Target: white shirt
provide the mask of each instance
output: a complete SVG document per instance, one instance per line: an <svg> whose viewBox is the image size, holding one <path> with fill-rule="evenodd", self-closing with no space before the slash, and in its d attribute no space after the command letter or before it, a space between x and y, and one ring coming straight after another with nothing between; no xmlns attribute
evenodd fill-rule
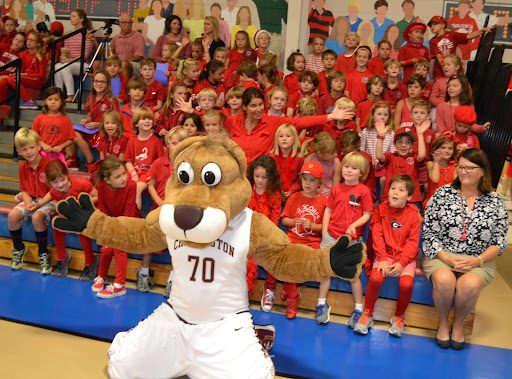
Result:
<svg viewBox="0 0 512 379"><path fill-rule="evenodd" d="M231 11L227 8L222 10L221 13L221 17L229 24L230 30L235 24L236 26L236 18L240 7L235 6Z"/></svg>
<svg viewBox="0 0 512 379"><path fill-rule="evenodd" d="M56 20L55 14L53 6L50 2L46 1L46 3L42 3L42 2L38 0L33 2L34 12L34 21L36 20L38 16L37 11L38 10L42 11L44 13L49 17L50 21L50 23ZM50 27L50 25L47 26Z"/></svg>

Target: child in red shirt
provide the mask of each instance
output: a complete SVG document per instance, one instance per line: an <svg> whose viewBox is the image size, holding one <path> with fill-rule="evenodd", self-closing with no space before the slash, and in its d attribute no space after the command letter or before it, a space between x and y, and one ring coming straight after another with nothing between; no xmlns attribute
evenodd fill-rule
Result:
<svg viewBox="0 0 512 379"><path fill-rule="evenodd" d="M342 72L336 71L331 73L327 79L327 85L328 93L321 96L318 102L319 110L320 114L326 114L331 113L337 100L343 96L345 88L346 82L345 76Z"/></svg>
<svg viewBox="0 0 512 379"><path fill-rule="evenodd" d="M22 224L29 218L32 222L38 247L39 262L41 274L45 275L51 273L52 269L49 253L47 247L47 225L54 210L54 203L39 204L40 201L49 190L45 174L45 169L50 160L40 155L41 146L37 132L27 128L22 128L15 133L14 141L18 154L26 160L18 167L20 188L23 201L8 212L8 227L13 243L11 269L18 270L22 267L23 259L26 249L22 239Z"/></svg>
<svg viewBox="0 0 512 379"><path fill-rule="evenodd" d="M216 107L221 108L224 104L226 89L223 82L225 67L223 62L213 59L208 62L205 70L201 74L198 81L195 86L193 92L197 94L204 89L212 89L216 92L217 96L217 101L215 105Z"/></svg>
<svg viewBox="0 0 512 379"><path fill-rule="evenodd" d="M187 102L189 98L189 92L187 87L181 84L177 84L172 87L168 93L167 98L161 111L156 121L156 132L158 136L163 136L170 130L176 126L183 124L185 114L176 103L179 98Z"/></svg>
<svg viewBox="0 0 512 379"><path fill-rule="evenodd" d="M254 160L249 166L247 175L252 187L252 195L247 207L262 214L278 225L281 211L281 187L278 168L274 159L267 155L261 155ZM261 301L261 307L264 312L269 312L272 308L275 297L275 292L277 280L267 272L266 277L263 294Z"/></svg>
<svg viewBox="0 0 512 379"><path fill-rule="evenodd" d="M143 100L146 89L146 86L142 80L138 78L133 78L128 81L126 89L129 100L125 105L121 107L120 111L123 128L123 134L128 138L132 137L135 135L132 124L132 119L134 111L144 106L144 100Z"/></svg>
<svg viewBox="0 0 512 379"><path fill-rule="evenodd" d="M434 141L431 146L430 151L431 160L426 163L428 178L427 195L423 203L423 207L425 208L429 200L435 192L437 188L451 183L455 179L456 173L456 165L454 160L455 144L453 140L443 137Z"/></svg>
<svg viewBox="0 0 512 379"><path fill-rule="evenodd" d="M413 74L415 63L421 60L430 61L430 56L428 48L422 44L427 26L423 23L419 22L411 22L406 28L403 33L403 38L407 43L401 47L398 53L398 59L404 70L403 78L404 82L408 80L409 76Z"/></svg>
<svg viewBox="0 0 512 379"><path fill-rule="evenodd" d="M288 96L287 90L281 87L274 86L268 93L266 97L266 101L268 102L268 109L267 114L273 116L285 116L285 111L287 110Z"/></svg>
<svg viewBox="0 0 512 379"><path fill-rule="evenodd" d="M384 68L387 78L387 84L383 94L383 99L389 103L393 111L394 111L398 102L407 96L407 87L400 79L401 64L395 59L390 59L385 63Z"/></svg>
<svg viewBox="0 0 512 379"><path fill-rule="evenodd" d="M126 87L128 82L128 78L122 74L122 61L118 57L114 55L107 58L105 62L105 71L109 74L110 78L111 90L112 94L117 100L119 104L124 104L129 101L128 95L126 91Z"/></svg>
<svg viewBox="0 0 512 379"><path fill-rule="evenodd" d="M136 183L128 179L125 168L121 161L111 155L103 161L100 168L98 178L98 196L97 209L107 215L113 217L125 216L130 217L139 217L140 213L135 204L136 188ZM97 297L102 298L110 298L125 295L126 293L125 283L126 279L127 257L127 253L112 247L102 246L101 251L98 275L95 279L91 288L93 292L97 293ZM113 256L115 256L116 267L115 270L116 275L114 283L105 287L105 282L108 274L108 270Z"/></svg>
<svg viewBox="0 0 512 379"><path fill-rule="evenodd" d="M179 84L186 86L188 88L190 95L195 97L196 92L193 92L198 79L201 72L201 68L199 62L194 59L189 58L187 59L181 60L176 73L176 77L177 81L173 82L169 81L169 88L172 88L174 85Z"/></svg>
<svg viewBox="0 0 512 379"><path fill-rule="evenodd" d="M82 178L70 178L68 174L68 170L64 163L58 160L54 160L49 162L45 169L46 179L51 188L41 201L42 205L52 201L56 203L69 197L78 198L79 193L88 193L91 197L93 204L97 199L97 192L90 181ZM57 261L54 270L55 277L65 277L68 272L68 265L72 255L66 251L65 238L65 233L53 228L53 232L57 257ZM91 281L96 277L97 263L93 253L91 239L83 235L79 234L79 238L84 253L85 261L84 269L80 277L80 281Z"/></svg>
<svg viewBox="0 0 512 379"><path fill-rule="evenodd" d="M377 44L377 49L378 55L374 56L368 63L368 70L375 75L379 75L383 77L386 75L384 67L385 64L390 58L392 47L390 42L386 40L382 40Z"/></svg>
<svg viewBox="0 0 512 379"><path fill-rule="evenodd" d="M297 104L297 113L298 117L305 117L318 115L318 104L313 98L309 97L303 97ZM303 142L308 139L314 138L316 135L324 130L324 124L319 124L310 128L302 130L299 135L299 142Z"/></svg>
<svg viewBox="0 0 512 379"><path fill-rule="evenodd" d="M444 76L440 77L436 79L433 85L432 89L430 93L429 100L433 107L437 107L441 103L445 102L447 88L448 84L448 79L453 76L457 76L458 74L462 74L462 62L460 58L455 54L450 54L444 58L442 68Z"/></svg>
<svg viewBox="0 0 512 379"><path fill-rule="evenodd" d="M205 59L204 60L205 53L205 49L202 43L202 42L196 40L191 43L190 57L198 62L199 62L200 67L200 71L203 71L205 68L207 63Z"/></svg>
<svg viewBox="0 0 512 379"><path fill-rule="evenodd" d="M351 236L353 241L357 241L364 233L364 226L370 219L373 208L373 200L370 190L362 183L368 172L368 161L363 155L357 152L353 152L346 155L341 162L341 175L344 181L334 187L328 199L322 223L322 237L321 248L334 245L337 239L344 235ZM325 324L329 321L330 313L330 306L325 302L330 286L330 278L320 283L319 296L317 307L316 321L320 324ZM363 310L363 298L361 281L357 278L351 285L355 305L355 309L347 323L352 329L357 322Z"/></svg>
<svg viewBox="0 0 512 379"><path fill-rule="evenodd" d="M421 218L417 208L411 204L407 204L414 192L414 183L408 175L397 175L392 178L389 184L388 200L379 205L375 210L371 219L370 228L372 235L372 245L375 255L366 291L364 312L354 328L354 332L365 335L373 325L373 312L380 288L386 277L399 277L399 292L395 316L391 319L389 333L397 337L402 337L404 330L404 315L412 296L421 225Z"/></svg>
<svg viewBox="0 0 512 379"><path fill-rule="evenodd" d="M2 18L3 28L0 32L0 51L4 50L8 50L11 45L13 39L16 34L16 28L18 25L16 20L8 15L4 15Z"/></svg>
<svg viewBox="0 0 512 379"><path fill-rule="evenodd" d="M351 119L345 119L343 120L338 120L332 121L328 123L324 126L323 131L328 133L337 141L339 141L341 136L345 131L354 130L358 129L357 123ZM356 110L356 106L350 98L346 97L340 97L336 102L334 106L340 109L354 111Z"/></svg>
<svg viewBox="0 0 512 379"><path fill-rule="evenodd" d="M322 52L322 63L325 69L318 74L319 79L318 92L321 97L327 94L329 91L327 83L327 80L331 74L335 72L335 68L337 56L337 54L333 51L329 49Z"/></svg>
<svg viewBox="0 0 512 379"><path fill-rule="evenodd" d="M283 85L287 90L289 96L300 89L299 82L299 74L305 70L305 58L303 54L298 51L293 53L287 58L286 65L288 70L292 72L292 73L285 76L283 81Z"/></svg>
<svg viewBox="0 0 512 379"><path fill-rule="evenodd" d="M351 32L346 35L345 40L345 47L346 49L344 53L337 56L337 61L334 70L343 72L346 76L355 69L356 65L355 58L356 49L359 45L360 41L360 38L358 34L354 32Z"/></svg>
<svg viewBox="0 0 512 379"><path fill-rule="evenodd" d="M317 193L323 173L323 167L317 162L311 161L304 164L300 170L300 178L302 187L302 191L293 193L289 198L282 213L282 222L284 226L288 227L288 237L290 242L304 244L316 249L320 248L323 215L326 207L327 199ZM287 304L286 319L292 319L296 317L299 300L300 297L297 291L299 285L295 283L291 283L285 282L283 288L282 292L285 296Z"/></svg>
<svg viewBox="0 0 512 379"><path fill-rule="evenodd" d="M355 53L356 69L347 74L347 80L346 84L345 95L351 98L356 105L367 97L366 83L372 74L367 67L368 62L372 55L371 50L368 46L359 46Z"/></svg>
<svg viewBox="0 0 512 379"><path fill-rule="evenodd" d="M155 74L156 70L156 61L151 58L145 58L140 63L140 69L141 77L144 82L146 86L146 91L144 97L144 106L150 108L158 115L158 112L162 107L167 94L167 89L159 82L154 79Z"/></svg>
<svg viewBox="0 0 512 379"><path fill-rule="evenodd" d="M300 190L300 185L299 172L304 160L300 155L300 144L298 135L294 126L289 124L282 124L277 130L275 134L275 143L270 155L275 161L278 169L281 182L281 186L284 198L286 199L292 194Z"/></svg>
<svg viewBox="0 0 512 379"><path fill-rule="evenodd" d="M133 127L136 131L136 136L129 139L127 144L125 156L126 168L132 180L137 183L136 202L137 207L140 211L142 204L142 192L146 190L148 186L149 177L147 173L151 165L155 160L163 155L163 147L161 142L154 134L154 117L152 111L145 107L135 110L132 120Z"/></svg>
<svg viewBox="0 0 512 379"><path fill-rule="evenodd" d="M227 117L231 116L235 116L243 112L242 106L243 104L242 97L243 91L240 87L236 86L229 89L226 94L226 101L227 107L222 109L221 112ZM284 102L283 107L287 104Z"/></svg>
<svg viewBox="0 0 512 379"><path fill-rule="evenodd" d="M469 148L480 148L480 143L478 137L473 133L471 133L471 126L475 124L477 120L477 116L473 106L461 106L457 107L454 113L455 125L455 130L452 135L452 138L456 146L456 158L458 158L463 151Z"/></svg>
<svg viewBox="0 0 512 379"><path fill-rule="evenodd" d="M421 99L428 101L433 87L432 83L427 79L428 77L429 72L430 68L429 66L429 62L425 60L419 60L414 64L413 73L422 77L425 79L425 86L422 90L421 95Z"/></svg>
<svg viewBox="0 0 512 379"><path fill-rule="evenodd" d="M299 89L289 95L287 109L287 116L291 117L295 116L297 103L302 98L306 96L312 97L318 104L319 98L314 94L319 82L317 74L312 71L305 70L298 74L299 82Z"/></svg>
<svg viewBox="0 0 512 379"><path fill-rule="evenodd" d="M412 106L416 101L421 99L421 93L425 86L425 79L418 75L414 74L409 77L407 84L407 97L399 101L397 104L394 115L394 124L398 128L408 127L412 127L414 123L411 116Z"/></svg>
<svg viewBox="0 0 512 379"><path fill-rule="evenodd" d="M366 128L368 119L372 111L372 107L373 107L375 103L382 101L382 96L386 83L385 79L379 75L375 75L370 78L366 84L366 88L368 95L368 97L357 104L356 118L356 122L358 125L359 131Z"/></svg>
<svg viewBox="0 0 512 379"><path fill-rule="evenodd" d="M100 140L98 146L98 150L100 154L100 160L104 160L108 156L114 156L123 161L124 159L128 139L123 132L123 127L120 114L117 110L108 110L103 116L100 126Z"/></svg>
<svg viewBox="0 0 512 379"><path fill-rule="evenodd" d="M227 68L226 72L231 75L235 73L238 69L239 65L244 61L250 60L248 61L256 62L257 58L257 54L255 50L250 47L249 34L245 31L241 30L236 33L235 38L234 48L229 51L228 55L228 59ZM230 86L236 82L236 79L234 82L228 81L226 85Z"/></svg>

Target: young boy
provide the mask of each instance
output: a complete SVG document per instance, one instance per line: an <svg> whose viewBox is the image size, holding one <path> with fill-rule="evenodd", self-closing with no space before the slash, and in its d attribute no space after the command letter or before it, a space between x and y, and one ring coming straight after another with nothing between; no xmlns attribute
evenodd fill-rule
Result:
<svg viewBox="0 0 512 379"><path fill-rule="evenodd" d="M310 161L303 164L299 174L302 186L302 191L291 194L286 204L281 216L283 225L288 227L288 237L291 243L295 243L304 244L316 249L320 248L323 215L326 207L327 199L323 196L318 195L317 191L320 186L323 173L323 167L318 161ZM296 317L299 299L298 284L294 283L284 283L283 292L287 300L286 319L292 319Z"/></svg>
<svg viewBox="0 0 512 379"><path fill-rule="evenodd" d="M381 40L377 46L378 51L378 55L374 56L368 63L368 70L372 72L375 75L380 75L384 77L386 76L384 65L390 58L392 47L390 42L386 40Z"/></svg>
<svg viewBox="0 0 512 379"><path fill-rule="evenodd" d="M145 105L144 97L146 90L146 86L144 82L140 79L136 78L132 78L127 82L126 90L129 100L120 110L121 118L123 126L124 131L124 135L128 138L132 137L135 135L133 130L132 121L133 112L138 109Z"/></svg>
<svg viewBox="0 0 512 379"><path fill-rule="evenodd" d="M324 38L318 36L313 38L312 45L312 49L311 53L306 58L306 70L314 72L317 74L324 70L322 59L322 54L325 49L325 42Z"/></svg>
<svg viewBox="0 0 512 379"><path fill-rule="evenodd" d="M373 74L368 70L367 65L372 55L371 49L367 46L360 46L355 53L356 69L347 74L347 80L346 84L345 95L353 100L356 105L367 97L366 83Z"/></svg>
<svg viewBox="0 0 512 379"><path fill-rule="evenodd" d="M337 55L334 51L330 50L325 50L322 54L322 58L323 70L318 74L319 82L318 88L319 96L322 96L328 93L327 79L335 70L334 68L336 64Z"/></svg>
<svg viewBox="0 0 512 379"><path fill-rule="evenodd" d="M387 85L384 91L383 95L383 99L388 102L391 106L394 111L396 106L399 101L407 96L407 87L400 79L401 64L397 61L399 60L391 59L384 64L384 69L386 73L387 77Z"/></svg>
<svg viewBox="0 0 512 379"><path fill-rule="evenodd" d="M346 35L345 40L345 45L346 49L344 53L339 55L334 69L342 72L347 76L347 74L355 70L356 64L356 57L355 53L358 46L360 42L360 38L358 34L353 32L351 32ZM371 50L370 55L371 57Z"/></svg>
<svg viewBox="0 0 512 379"><path fill-rule="evenodd" d="M128 82L128 78L121 74L122 62L117 56L114 55L107 58L105 62L105 68L111 79L111 85L112 95L117 98L119 104L125 104L129 100L128 96L126 92L126 87Z"/></svg>
<svg viewBox="0 0 512 379"><path fill-rule="evenodd" d="M414 183L408 175L396 175L390 181L389 185L388 200L382 203L375 209L370 222L370 228L372 235L372 244L375 255L366 291L365 302L365 311L354 328L354 332L365 335L373 325L373 312L380 288L386 277L398 277L399 292L395 316L391 319L389 333L394 336L401 337L404 332L404 315L411 299L413 287L421 225L421 218L417 208L413 205L408 203L414 192L415 187Z"/></svg>
<svg viewBox="0 0 512 379"><path fill-rule="evenodd" d="M314 93L319 83L317 74L312 71L305 70L299 74L299 90L289 95L289 98L286 112L288 117L292 117L295 115L297 103L300 99L306 96L312 97L318 104L319 99Z"/></svg>
<svg viewBox="0 0 512 379"><path fill-rule="evenodd" d="M430 55L427 47L423 45L423 39L427 27L424 23L418 22L413 22L408 25L403 34L403 38L408 42L401 47L398 53L398 59L404 70L403 80L406 81L413 72L415 63L421 60L430 61Z"/></svg>
<svg viewBox="0 0 512 379"><path fill-rule="evenodd" d="M336 71L328 75L327 82L327 87L329 92L319 98L319 110L320 114L326 114L331 113L337 100L343 96L346 82L345 76L342 72Z"/></svg>
<svg viewBox="0 0 512 379"><path fill-rule="evenodd" d="M151 58L146 58L141 61L140 66L141 77L143 81L146 86L146 91L144 95L144 106L151 108L154 113L157 113L162 107L167 94L167 89L159 82L154 79L155 74L156 70L156 61Z"/></svg>
<svg viewBox="0 0 512 379"><path fill-rule="evenodd" d="M421 93L421 99L428 101L433 87L432 83L427 80L427 79L429 72L429 62L425 60L422 59L417 61L414 65L413 72L413 74L418 75L424 78L425 80L425 85Z"/></svg>
<svg viewBox="0 0 512 379"><path fill-rule="evenodd" d="M366 84L366 88L368 95L366 99L360 102L357 106L356 119L356 123L358 124L359 130L366 128L368 120L371 114L373 105L379 101L382 101L382 96L386 83L385 79L379 75L375 75L370 78Z"/></svg>
<svg viewBox="0 0 512 379"><path fill-rule="evenodd" d="M207 111L211 110L214 108L217 101L217 94L213 88L207 88L202 90L198 93L196 98L198 105L195 109L201 116Z"/></svg>
<svg viewBox="0 0 512 379"><path fill-rule="evenodd" d="M257 89L261 89L257 80L258 70L255 62L249 61L243 61L239 66L237 70L239 81L239 85L241 85L244 90L253 87Z"/></svg>
<svg viewBox="0 0 512 379"><path fill-rule="evenodd" d="M49 253L47 247L47 225L54 210L54 204L50 202L43 205L39 203L49 190L48 184L46 182L45 169L50 160L40 155L41 146L38 133L27 128L21 128L15 135L14 141L18 154L26 160L19 167L19 179L22 201L8 213L8 226L13 244L11 269L18 270L22 267L23 259L26 249L22 239L22 225L24 221L31 219L34 228L38 249L40 272L44 275L51 273L52 269Z"/></svg>

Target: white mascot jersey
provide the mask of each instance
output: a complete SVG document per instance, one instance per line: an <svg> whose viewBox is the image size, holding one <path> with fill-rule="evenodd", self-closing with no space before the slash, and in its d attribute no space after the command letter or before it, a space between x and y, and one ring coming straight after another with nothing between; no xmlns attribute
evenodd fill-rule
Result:
<svg viewBox="0 0 512 379"><path fill-rule="evenodd" d="M230 221L225 233L208 247L199 249L185 246L181 241L166 237L172 261L173 269L170 276L172 283L171 295L168 301L179 316L187 322L195 324L221 320L227 316L245 310L249 309L246 269L252 218L252 210L247 208Z"/></svg>

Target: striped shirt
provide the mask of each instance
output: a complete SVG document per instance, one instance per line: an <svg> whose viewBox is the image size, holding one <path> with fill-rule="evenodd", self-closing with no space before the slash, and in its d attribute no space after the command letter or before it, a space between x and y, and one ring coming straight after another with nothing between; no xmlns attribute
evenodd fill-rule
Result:
<svg viewBox="0 0 512 379"><path fill-rule="evenodd" d="M322 62L322 57L320 56L316 56L312 54L311 54L306 57L306 70L309 70L314 72L318 74L319 73L325 70L324 66Z"/></svg>
<svg viewBox="0 0 512 379"><path fill-rule="evenodd" d="M69 56L72 58L76 58L81 56L82 34L77 34L69 38L64 41L64 47L69 50ZM92 37L87 36L85 46L85 54L84 52L85 61L89 61L92 55L93 51L93 41Z"/></svg>
<svg viewBox="0 0 512 379"><path fill-rule="evenodd" d="M335 19L332 12L328 10L323 9L323 13L321 14L313 7L308 15L308 23L310 30L309 40L308 42L310 45L315 37L322 37L324 40L328 38L329 34L329 27L333 25Z"/></svg>

